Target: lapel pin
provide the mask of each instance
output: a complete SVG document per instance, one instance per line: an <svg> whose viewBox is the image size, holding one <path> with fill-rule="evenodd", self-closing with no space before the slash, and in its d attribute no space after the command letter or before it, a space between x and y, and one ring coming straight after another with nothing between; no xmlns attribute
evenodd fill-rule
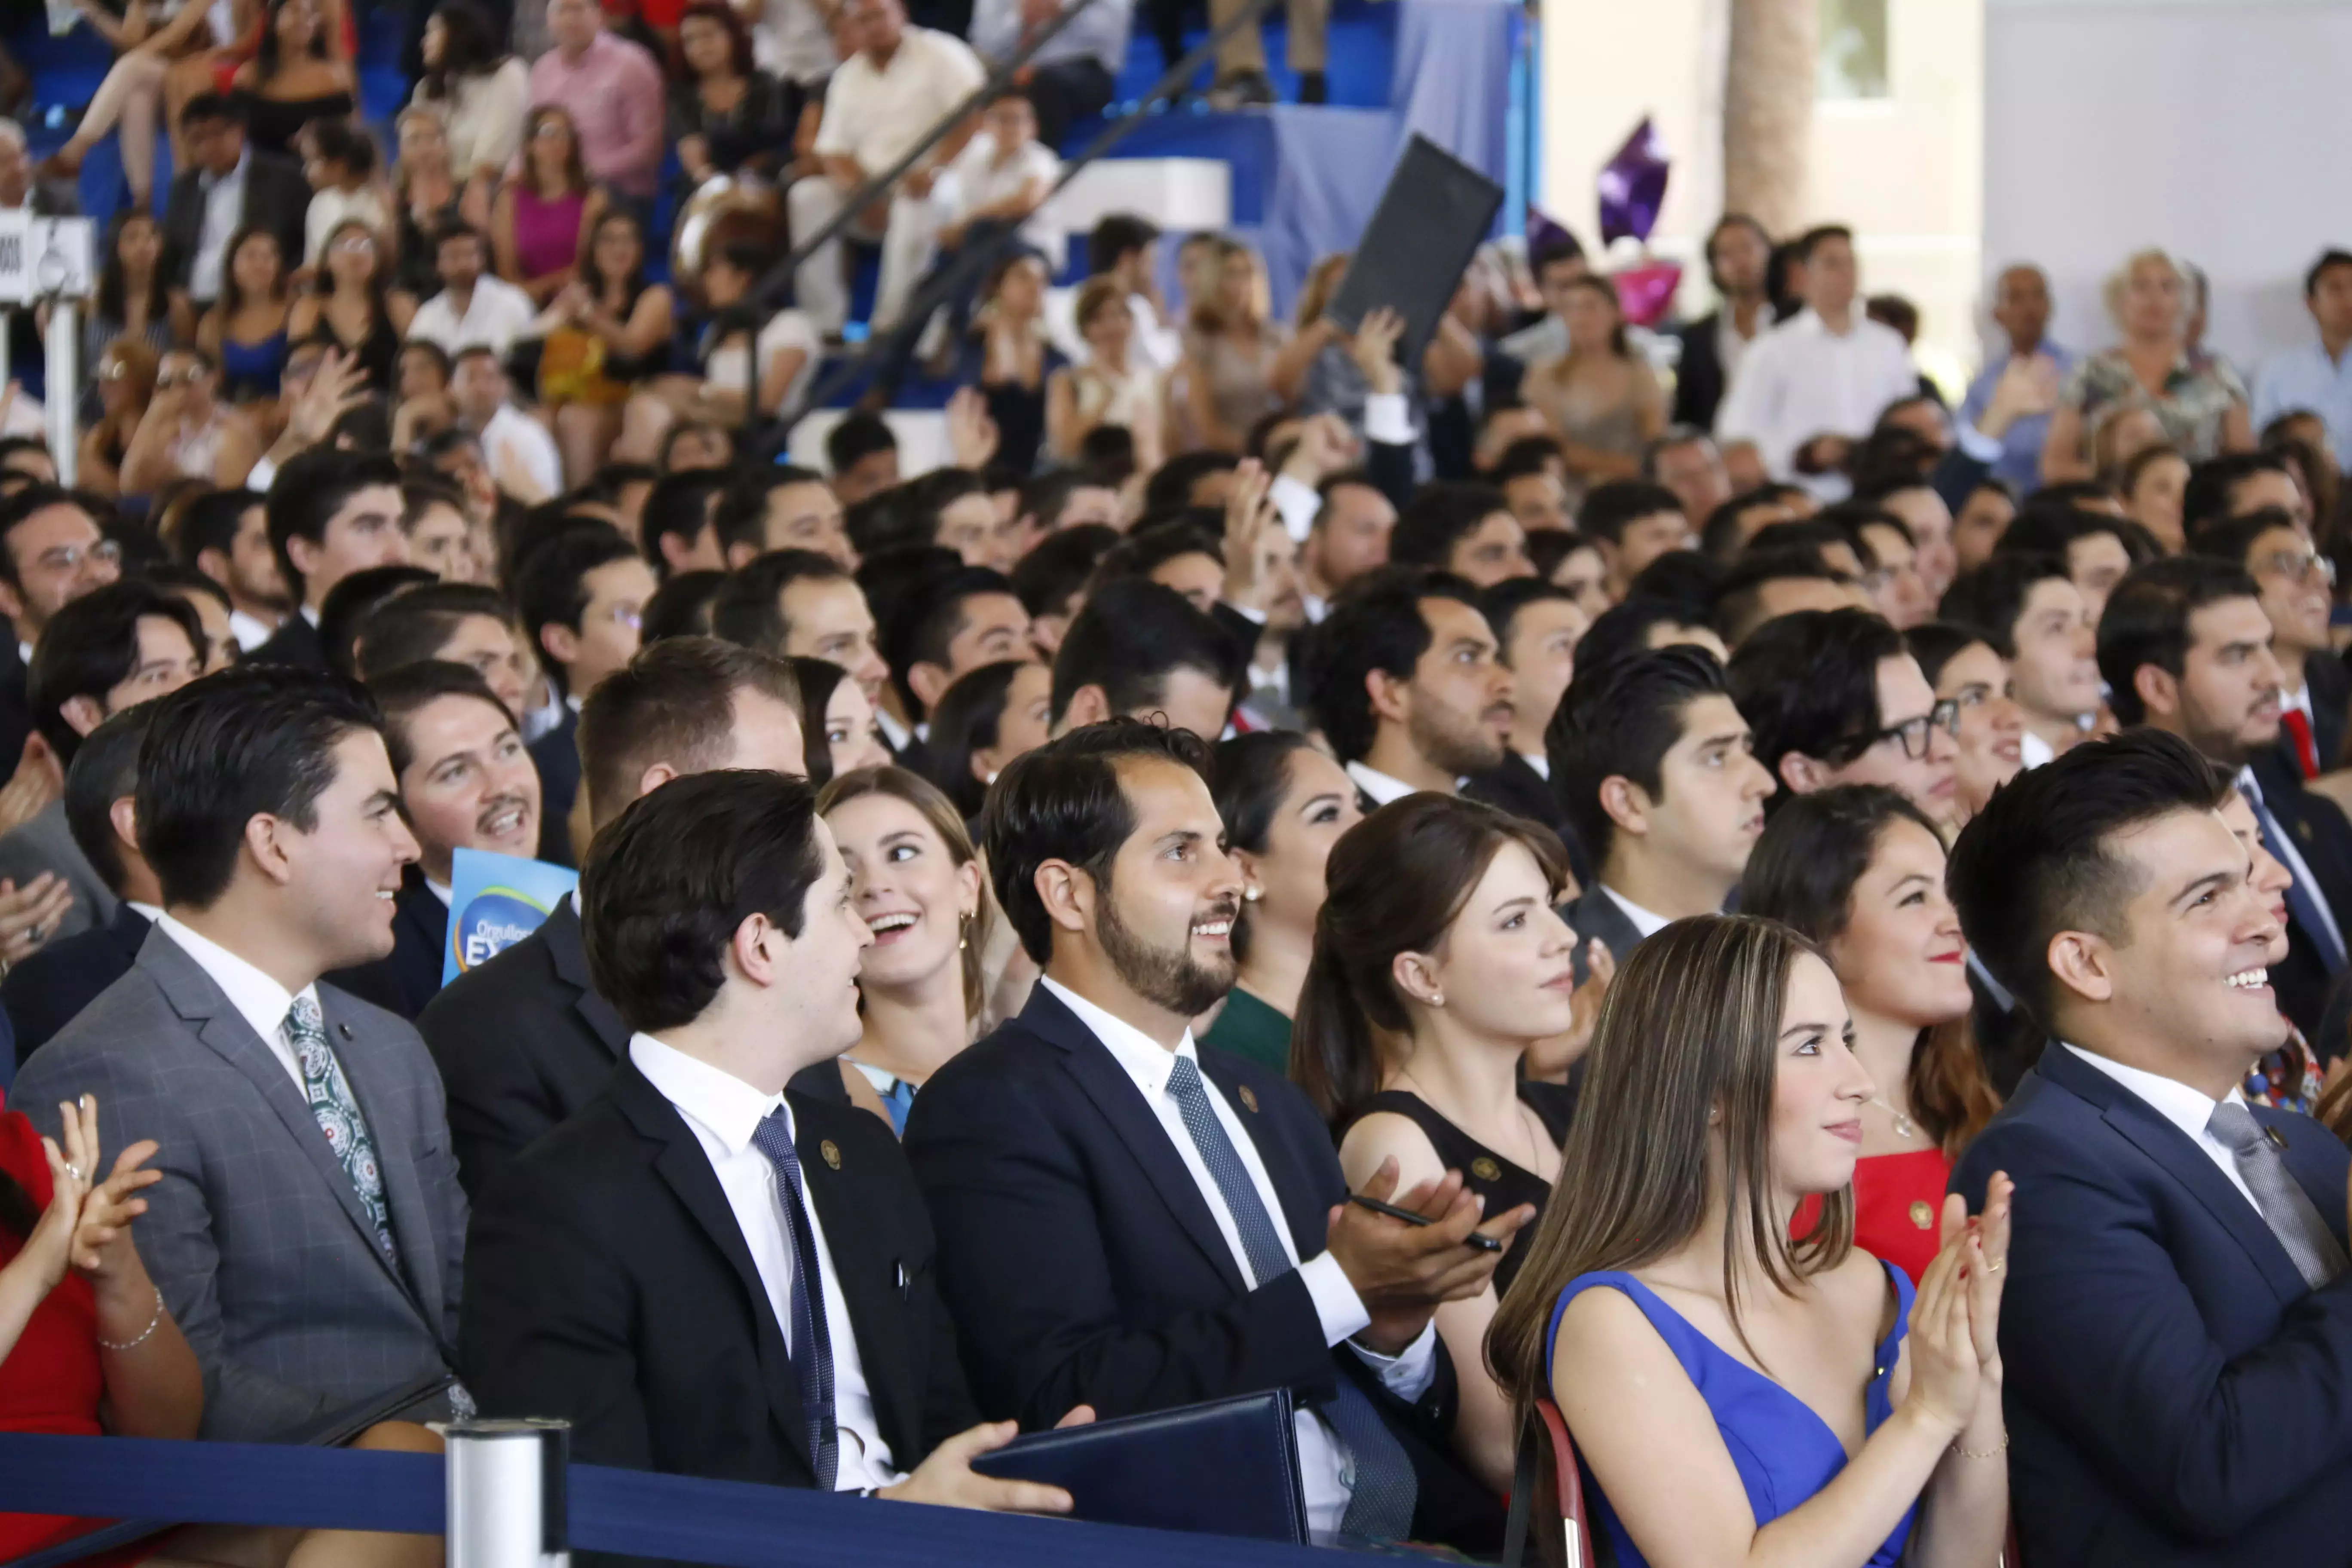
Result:
<svg viewBox="0 0 2352 1568"><path fill-rule="evenodd" d="M2308 841L2312 839L2314 831L2308 820L2303 820L2299 819L2295 825L2297 834Z"/></svg>
<svg viewBox="0 0 2352 1568"><path fill-rule="evenodd" d="M819 1153L828 1167L836 1171L840 1170L842 1165L841 1155L837 1145L830 1139L821 1142Z"/></svg>
<svg viewBox="0 0 2352 1568"><path fill-rule="evenodd" d="M2274 1127L2265 1127L2263 1135L2274 1147L2282 1151L2288 1148L2287 1139Z"/></svg>
<svg viewBox="0 0 2352 1568"><path fill-rule="evenodd" d="M1251 1087L1244 1085L1240 1087L1238 1093L1239 1099L1245 1109L1255 1114L1259 1109L1257 1100Z"/></svg>
<svg viewBox="0 0 2352 1568"><path fill-rule="evenodd" d="M1498 1180L1501 1174L1500 1165L1489 1156L1481 1155L1475 1158L1471 1165L1471 1173L1478 1180L1488 1182Z"/></svg>
<svg viewBox="0 0 2352 1568"><path fill-rule="evenodd" d="M353 1032L349 1023L339 1023L338 1029L341 1036L346 1042L354 1039Z"/></svg>
<svg viewBox="0 0 2352 1568"><path fill-rule="evenodd" d="M908 1289L909 1282L908 1276L902 1261L894 1261L897 1288L903 1292Z"/></svg>

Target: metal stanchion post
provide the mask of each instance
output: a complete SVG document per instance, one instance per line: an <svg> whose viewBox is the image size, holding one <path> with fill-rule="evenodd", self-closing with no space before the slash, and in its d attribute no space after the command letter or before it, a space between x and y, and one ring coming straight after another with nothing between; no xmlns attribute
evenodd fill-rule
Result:
<svg viewBox="0 0 2352 1568"><path fill-rule="evenodd" d="M60 483L70 488L76 482L78 453L77 425L79 400L79 339L78 310L74 300L58 296L51 300L49 330L46 341L46 385L48 391L45 407L49 451Z"/></svg>
<svg viewBox="0 0 2352 1568"><path fill-rule="evenodd" d="M446 1428L447 1568L569 1568L565 1489L569 1424L562 1421L534 1420L478 1420L454 1424Z"/></svg>

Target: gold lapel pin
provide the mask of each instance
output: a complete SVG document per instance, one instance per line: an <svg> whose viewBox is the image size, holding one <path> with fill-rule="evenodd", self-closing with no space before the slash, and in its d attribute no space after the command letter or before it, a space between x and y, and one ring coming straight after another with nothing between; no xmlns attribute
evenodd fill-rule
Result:
<svg viewBox="0 0 2352 1568"><path fill-rule="evenodd" d="M1259 1109L1257 1100L1251 1087L1244 1085L1238 1089L1238 1096L1243 1105L1249 1112L1255 1113Z"/></svg>
<svg viewBox="0 0 2352 1568"><path fill-rule="evenodd" d="M1490 1157L1482 1155L1474 1159L1471 1165L1472 1174L1478 1180L1491 1182L1499 1179L1501 1173L1498 1163Z"/></svg>
<svg viewBox="0 0 2352 1568"><path fill-rule="evenodd" d="M822 1142L820 1145L820 1153L827 1166L838 1172L842 1164L840 1151L835 1143L829 1139Z"/></svg>
<svg viewBox="0 0 2352 1568"><path fill-rule="evenodd" d="M1909 1217L1916 1227L1924 1230L1929 1229L1934 1222L1935 1210L1925 1201L1914 1201L1909 1206L1908 1212Z"/></svg>

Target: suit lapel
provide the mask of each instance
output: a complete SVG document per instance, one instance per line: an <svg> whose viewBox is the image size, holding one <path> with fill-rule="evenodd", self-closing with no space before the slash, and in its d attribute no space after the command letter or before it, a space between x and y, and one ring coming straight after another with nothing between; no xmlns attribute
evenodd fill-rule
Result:
<svg viewBox="0 0 2352 1568"><path fill-rule="evenodd" d="M579 991L574 1008L615 1062L625 1058L631 1032L608 1003L594 992L585 956L582 930L570 898L562 899L541 927L557 978Z"/></svg>
<svg viewBox="0 0 2352 1568"><path fill-rule="evenodd" d="M704 1150L674 1106L625 1058L608 1090L618 1106L643 1135L658 1145L652 1161L656 1173L729 1264L747 1296L755 1328L756 1352L772 1415L788 1438L792 1451L805 1458L805 1438L800 1394L784 1340L764 1285L746 1245L732 1209Z"/></svg>
<svg viewBox="0 0 2352 1568"><path fill-rule="evenodd" d="M2046 1047L2038 1068L2043 1078L2101 1107L2105 1120L2199 1200L2217 1222L2236 1239L2281 1300L2293 1301L2308 1293L2308 1287L2257 1209L2221 1172L2210 1156L2179 1128L2120 1083L2076 1058L2066 1046L2054 1041Z"/></svg>
<svg viewBox="0 0 2352 1568"><path fill-rule="evenodd" d="M1167 1131L1131 1079L1082 1021L1041 984L1035 988L1019 1020L1022 1026L1064 1052L1064 1065L1117 1132L1118 1140L1142 1169L1150 1184L1181 1227L1234 1290L1247 1289L1234 1257L1190 1171L1173 1145Z"/></svg>
<svg viewBox="0 0 2352 1568"><path fill-rule="evenodd" d="M166 939L144 943L136 963L148 973L180 1016L194 1028L199 1040L247 1078L361 1237L366 1250L404 1292L408 1287L377 1245L374 1228L340 1161L335 1157L301 1089L277 1054L254 1031L206 973L177 943ZM348 1079L354 1079L353 1052L337 1049ZM379 1141L379 1166L388 1165L380 1150L384 1134L371 1118L370 1133ZM362 1114L370 1112L366 1096L360 1097ZM330 1024L331 1045L341 1034ZM352 1092L362 1094L355 1079Z"/></svg>
<svg viewBox="0 0 2352 1568"><path fill-rule="evenodd" d="M824 1247L847 1310L849 1332L855 1337L878 1423L887 1424L884 1435L901 1467L919 1448L922 1398L909 1344L877 1340L882 1324L907 1322L903 1306L893 1302L906 1259L884 1256L887 1249L862 1199L859 1179L868 1173L848 1170L842 1145L826 1136L826 1108L789 1089L803 1179L824 1231Z"/></svg>
<svg viewBox="0 0 2352 1568"><path fill-rule="evenodd" d="M1259 1109L1255 1090L1244 1089L1233 1061L1221 1052L1202 1052L1202 1072L1236 1111L1237 1118L1250 1138L1275 1188L1297 1255L1303 1260L1318 1256L1328 1247L1328 1212L1315 1202L1316 1184L1310 1173L1299 1168L1294 1146L1280 1137L1269 1116Z"/></svg>

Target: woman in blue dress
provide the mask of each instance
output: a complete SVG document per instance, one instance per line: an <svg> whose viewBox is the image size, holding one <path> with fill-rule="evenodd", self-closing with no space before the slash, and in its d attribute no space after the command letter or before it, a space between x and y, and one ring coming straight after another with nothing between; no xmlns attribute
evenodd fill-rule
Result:
<svg viewBox="0 0 2352 1568"><path fill-rule="evenodd" d="M1851 1245L1853 1173L1872 1082L1847 1047L1852 1026L1834 975L1815 951L1785 927L1749 916L1681 920L1642 943L1620 969L1602 1009L1560 1175L1514 1289L1503 1301L1487 1343L1492 1363L1523 1412L1546 1396L1559 1405L1583 1467L1595 1533L1606 1533L1620 1568L1780 1563L1812 1568L1994 1568L2004 1540L2008 1502L1997 1335L2012 1188L1997 1174L1980 1222L1947 1199L1940 1251L1918 1285ZM1801 1202L1823 1198L1814 1229L1792 1240L1789 1225Z"/></svg>

